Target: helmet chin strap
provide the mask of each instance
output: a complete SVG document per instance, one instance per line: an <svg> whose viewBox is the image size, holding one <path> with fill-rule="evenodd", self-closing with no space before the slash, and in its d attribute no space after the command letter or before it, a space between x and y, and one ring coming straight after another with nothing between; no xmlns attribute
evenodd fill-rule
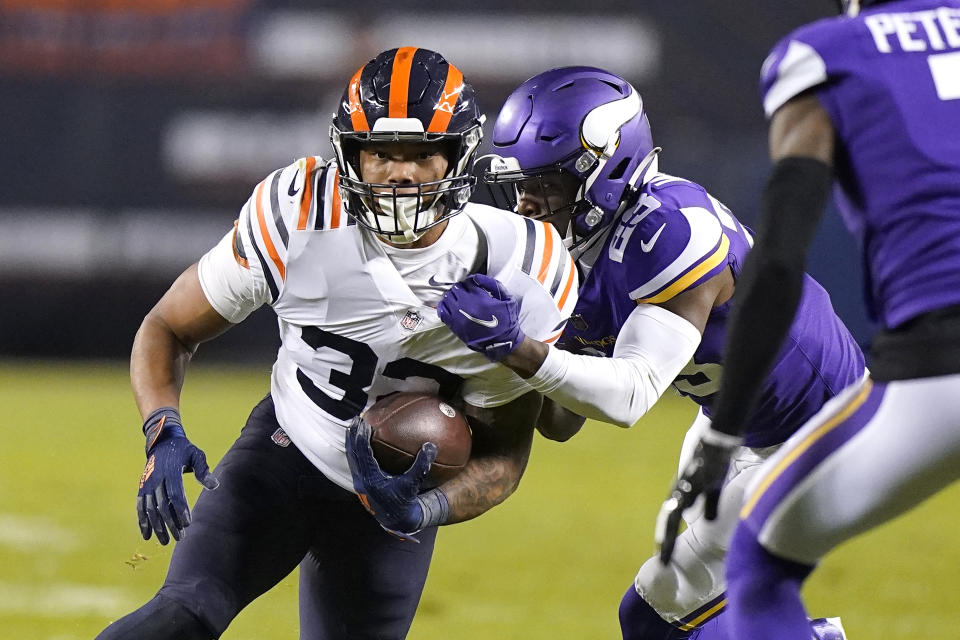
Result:
<svg viewBox="0 0 960 640"><path fill-rule="evenodd" d="M633 190L637 189L648 181L649 177L658 172L658 155L663 149L659 147L654 147L644 158L640 163L628 181L628 183Z"/></svg>
<svg viewBox="0 0 960 640"><path fill-rule="evenodd" d="M620 203L620 209L630 192L634 192L645 183L648 175L652 175L658 171L658 155L663 149L659 147L654 147L642 160L628 181L629 192L625 190ZM607 150L611 155L617 146L612 140L607 149L601 157L596 167L583 185L578 195L578 200L583 198L608 157ZM604 216L604 211L595 205L582 216L583 223L591 232L595 226L601 222ZM616 142L620 141L618 136Z"/></svg>
<svg viewBox="0 0 960 640"><path fill-rule="evenodd" d="M648 177L658 172L658 155L663 149L659 147L654 147L642 160L628 181L629 186L621 200L615 213L614 218L622 212L629 199L629 195L636 192L647 181ZM592 236L595 228L603 219L603 210L594 205L586 213L582 214L583 225L587 227L583 235ZM573 243L573 238L576 234L574 223L577 215L571 217L566 236ZM586 190L585 186L577 197L582 198ZM568 243L567 248L571 249L572 245Z"/></svg>

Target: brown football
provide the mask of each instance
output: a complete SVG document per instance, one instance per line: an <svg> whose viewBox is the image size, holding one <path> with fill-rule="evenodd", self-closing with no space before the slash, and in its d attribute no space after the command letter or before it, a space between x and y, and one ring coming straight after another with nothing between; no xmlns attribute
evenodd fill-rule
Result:
<svg viewBox="0 0 960 640"><path fill-rule="evenodd" d="M371 446L375 457L383 470L392 474L401 474L410 467L423 444L428 441L437 445L438 452L424 487L434 487L447 481L460 472L469 459L472 441L469 425L462 413L436 396L418 392L397 392L381 398L363 416L371 427Z"/></svg>

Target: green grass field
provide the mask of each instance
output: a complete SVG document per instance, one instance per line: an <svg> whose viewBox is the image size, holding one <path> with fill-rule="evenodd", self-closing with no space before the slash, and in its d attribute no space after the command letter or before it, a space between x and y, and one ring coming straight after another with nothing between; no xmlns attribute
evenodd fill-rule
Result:
<svg viewBox="0 0 960 640"><path fill-rule="evenodd" d="M531 463L519 491L505 504L477 520L443 529L411 638L618 638L617 604L641 562L653 552L652 523L676 465L675 460L693 405L668 397L632 431L593 423L569 443L559 444L537 438ZM90 639L111 621L149 599L162 582L171 550L140 539L135 514L136 483L143 466L142 438L123 363L7 363L0 366L0 638L39 640ZM938 638L953 635L960 622L956 598L960 561L960 489L954 487L905 517L845 546L828 558L806 587L807 602L815 615L842 615L852 640ZM228 369L196 367L189 375L182 405L187 432L215 463L237 435L248 411L267 390L269 367ZM297 637L296 576L292 575L242 613L223 637L229 640ZM198 485L189 477L187 484L193 500Z"/></svg>

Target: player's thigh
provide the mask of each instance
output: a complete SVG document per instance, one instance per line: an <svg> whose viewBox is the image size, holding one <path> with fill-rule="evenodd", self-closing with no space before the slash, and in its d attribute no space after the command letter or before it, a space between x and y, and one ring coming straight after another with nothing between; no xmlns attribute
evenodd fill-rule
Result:
<svg viewBox="0 0 960 640"><path fill-rule="evenodd" d="M303 478L320 474L293 445L282 447L270 438L278 428L269 397L254 409L241 435L214 470L221 485L215 490L202 492L193 511L193 520L184 538L175 548L162 593L184 603L216 629L222 630L244 606L274 585L296 567L308 548L314 527L307 504L298 493Z"/></svg>
<svg viewBox="0 0 960 640"><path fill-rule="evenodd" d="M664 568L657 555L648 559L638 572L635 583L638 594L666 620L673 622L691 622L706 615L708 619L711 612L721 603L726 586L724 564L731 536L738 521L738 515L746 490L766 459L776 448L758 450L741 448L732 460L729 474L720 497L717 518L712 521L706 520L700 507L687 518L687 527L678 537L670 565ZM699 428L696 420L690 431Z"/></svg>
<svg viewBox="0 0 960 640"><path fill-rule="evenodd" d="M844 391L788 442L767 464L747 498L741 515L766 548L782 557L811 565L838 544L908 510L960 477L960 375L881 383L869 380Z"/></svg>
<svg viewBox="0 0 960 640"><path fill-rule="evenodd" d="M329 522L300 566L300 611L302 640L317 640L329 638L404 638L411 624L424 586L432 554L437 528L431 528L418 533L419 544L402 540L384 531L355 499L348 504L339 506L337 520Z"/></svg>

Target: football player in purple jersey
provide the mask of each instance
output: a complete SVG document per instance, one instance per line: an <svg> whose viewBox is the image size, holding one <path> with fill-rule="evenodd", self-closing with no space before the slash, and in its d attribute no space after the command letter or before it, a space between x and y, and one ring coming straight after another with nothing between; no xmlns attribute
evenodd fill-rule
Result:
<svg viewBox="0 0 960 640"><path fill-rule="evenodd" d="M544 72L523 83L505 102L493 130L493 147L497 152L483 178L510 199L532 235L541 224L554 224L564 235L582 275L580 298L556 349L516 332L504 341L504 326L511 324L513 300L499 284L479 275L452 287L437 310L441 317L466 343L517 372L547 397L538 427L547 435L563 440L577 431L585 416L630 428L671 385L701 407L689 431L680 458L686 460L703 434L712 434L710 406L726 364L721 355L729 313L742 266L753 241L751 232L699 184L660 172L648 120L639 93L624 79L599 69L573 66ZM624 639L727 638L718 617L725 607L724 556L745 486L764 460L837 392L865 376L862 352L832 309L827 293L811 278L804 277L802 311L790 329L791 341L778 355L778 369L763 381L763 402L741 420L749 436L737 441L736 465L728 477L721 499L731 515L724 521L710 522L717 504L707 504L707 513L687 514L688 528L677 541L675 555L666 567L653 557L644 564L621 600L620 619ZM822 619L814 632L807 623L807 637L840 638L843 631Z"/></svg>
<svg viewBox="0 0 960 640"><path fill-rule="evenodd" d="M675 488L670 507L675 515L701 494L715 502L732 455L743 436L743 420L762 394L762 385L798 309L806 252L833 183L838 208L863 249L868 307L881 327L871 346L871 373L830 402L765 464L742 507L728 558L729 621L737 638L806 639L801 585L820 559L839 544L905 512L960 478L960 135L960 0L903 0L875 2L846 1L841 14L801 27L777 44L762 67L763 108L770 119L768 142L774 167L765 188L757 241L744 268L726 349L731 356L714 409L713 437L702 439Z"/></svg>

